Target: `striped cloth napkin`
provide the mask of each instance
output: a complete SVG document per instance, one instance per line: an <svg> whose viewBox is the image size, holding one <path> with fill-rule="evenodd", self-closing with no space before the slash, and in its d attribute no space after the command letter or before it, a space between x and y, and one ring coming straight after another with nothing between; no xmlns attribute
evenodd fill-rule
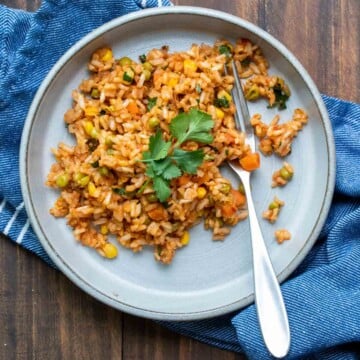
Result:
<svg viewBox="0 0 360 360"><path fill-rule="evenodd" d="M360 269L360 105L329 97L323 96L333 125L337 156L337 173L335 194L329 216L316 244L305 260L292 276L281 286L287 307L292 335L292 343L288 359L357 359L356 343L360 341L360 283L357 279ZM24 208L19 179L19 147L23 124L28 110L37 88L51 67L69 47L93 29L114 18L147 7L172 5L168 0L118 0L96 1L44 0L36 14L12 9L0 5L0 227L0 231L25 248L37 254L51 265L53 265L32 230ZM262 341L253 304L242 311L203 321L162 323L169 328L221 348L244 353L251 359L266 359L270 357ZM74 17L83 21L73 22Z"/></svg>

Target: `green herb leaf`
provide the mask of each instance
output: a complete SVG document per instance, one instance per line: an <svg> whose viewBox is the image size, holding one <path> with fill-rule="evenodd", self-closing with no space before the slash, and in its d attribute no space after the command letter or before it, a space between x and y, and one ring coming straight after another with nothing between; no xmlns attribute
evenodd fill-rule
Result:
<svg viewBox="0 0 360 360"><path fill-rule="evenodd" d="M208 132L214 127L214 122L209 114L193 108L187 113L182 113L173 118L170 124L170 131L173 137L177 138L177 142L176 145L179 145L185 141L192 140L202 143L211 143L213 140L213 136Z"/></svg>
<svg viewBox="0 0 360 360"><path fill-rule="evenodd" d="M157 161L153 161L151 164L152 169L156 176L162 176L164 179L169 180L173 178L177 177L181 175L181 171L180 168L173 163L171 157L167 157L165 158Z"/></svg>
<svg viewBox="0 0 360 360"><path fill-rule="evenodd" d="M280 110L287 109L286 102L289 98L289 95L286 94L281 86L281 85L276 84L273 88L273 90L275 95L275 99L274 106L278 106L278 109Z"/></svg>
<svg viewBox="0 0 360 360"><path fill-rule="evenodd" d="M168 157L165 158L157 161L153 161L152 163L152 167L156 175L161 175L165 170L171 163L171 159Z"/></svg>
<svg viewBox="0 0 360 360"><path fill-rule="evenodd" d="M129 83L132 83L133 79L133 77L128 72L124 72L123 76L123 80Z"/></svg>
<svg viewBox="0 0 360 360"><path fill-rule="evenodd" d="M147 166L145 173L148 177L152 178L156 176L153 166L153 162L154 161L150 162Z"/></svg>
<svg viewBox="0 0 360 360"><path fill-rule="evenodd" d="M166 168L162 176L164 179L169 180L179 177L182 173L179 167L173 163L170 163Z"/></svg>
<svg viewBox="0 0 360 360"><path fill-rule="evenodd" d="M92 163L91 164L92 167L94 168L98 168L99 166L99 161L98 160Z"/></svg>
<svg viewBox="0 0 360 360"><path fill-rule="evenodd" d="M249 57L247 57L241 61L240 62L242 66L247 67L250 65L251 61L251 57L247 56Z"/></svg>
<svg viewBox="0 0 360 360"><path fill-rule="evenodd" d="M192 174L196 174L198 166L203 162L204 158L204 154L202 150L188 151L183 150L178 148L175 148L173 154L171 157L176 162L179 168L185 172Z"/></svg>
<svg viewBox="0 0 360 360"><path fill-rule="evenodd" d="M145 181L142 185L137 191L137 194L142 194L145 189L149 183L150 181L150 179L149 179Z"/></svg>
<svg viewBox="0 0 360 360"><path fill-rule="evenodd" d="M225 45L220 45L218 49L220 54L225 54L226 56L230 56L231 54L231 50L229 46L224 44Z"/></svg>
<svg viewBox="0 0 360 360"><path fill-rule="evenodd" d="M125 189L123 188L112 188L112 191L117 194L120 195L125 195L126 193Z"/></svg>
<svg viewBox="0 0 360 360"><path fill-rule="evenodd" d="M169 186L169 182L161 177L159 176L157 176L153 178L153 186L156 194L158 198L161 202L163 202L168 199L168 198L171 194L171 191Z"/></svg>
<svg viewBox="0 0 360 360"><path fill-rule="evenodd" d="M224 97L220 98L218 98L214 100L214 104L216 107L229 108L230 104L228 100Z"/></svg>
<svg viewBox="0 0 360 360"><path fill-rule="evenodd" d="M202 88L201 88L200 84L196 84L195 89L198 94L200 94L202 92Z"/></svg>
<svg viewBox="0 0 360 360"><path fill-rule="evenodd" d="M180 176L184 172L195 174L199 165L204 161L204 153L202 150L188 151L184 150L179 147L183 141L191 140L203 143L211 143L213 138L209 131L214 127L214 122L209 114L200 111L196 109L192 109L187 113L181 113L171 121L170 127L170 131L173 137L177 139L173 152L169 154L170 149L172 142L164 140L160 128L155 135L150 136L149 150L142 153L142 161L147 164L145 173L153 182L153 186L156 196L163 204L171 194L171 190L169 185L169 181Z"/></svg>
<svg viewBox="0 0 360 360"><path fill-rule="evenodd" d="M148 101L147 108L149 112L156 104L157 102L157 97L153 97L155 98L149 98Z"/></svg>
<svg viewBox="0 0 360 360"><path fill-rule="evenodd" d="M147 55L143 54L139 56L139 59L141 63L145 63L146 61L146 56Z"/></svg>
<svg viewBox="0 0 360 360"><path fill-rule="evenodd" d="M150 138L149 148L149 152L144 152L143 155L143 160L147 161L152 160L159 160L165 158L168 154L169 149L171 145L171 142L167 142L163 140L161 131L159 129L154 136L153 134Z"/></svg>

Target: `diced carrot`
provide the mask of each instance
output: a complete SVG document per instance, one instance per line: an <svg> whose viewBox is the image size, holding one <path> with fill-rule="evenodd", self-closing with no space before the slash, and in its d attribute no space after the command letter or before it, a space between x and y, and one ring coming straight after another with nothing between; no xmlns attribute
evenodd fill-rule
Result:
<svg viewBox="0 0 360 360"><path fill-rule="evenodd" d="M239 192L238 190L232 189L231 192L234 204L237 208L244 205L246 203L246 199L245 195Z"/></svg>
<svg viewBox="0 0 360 360"><path fill-rule="evenodd" d="M240 159L240 164L243 169L247 171L253 171L260 167L260 158L259 153L255 152L257 153L250 153Z"/></svg>
<svg viewBox="0 0 360 360"><path fill-rule="evenodd" d="M197 176L192 180L195 182L201 185L210 180L211 176L207 173L205 173L202 177Z"/></svg>
<svg viewBox="0 0 360 360"><path fill-rule="evenodd" d="M185 174L183 175L177 179L178 185L178 186L182 186L188 183L191 179L191 177L189 175Z"/></svg>
<svg viewBox="0 0 360 360"><path fill-rule="evenodd" d="M135 115L139 113L139 109L136 103L137 102L132 101L128 104L127 109L128 110L130 114Z"/></svg>
<svg viewBox="0 0 360 360"><path fill-rule="evenodd" d="M221 212L224 217L230 217L234 215L236 211L236 208L233 204L229 203L228 203L221 206Z"/></svg>
<svg viewBox="0 0 360 360"><path fill-rule="evenodd" d="M148 215L152 220L157 221L167 220L168 216L167 211L161 206L160 206L148 211Z"/></svg>

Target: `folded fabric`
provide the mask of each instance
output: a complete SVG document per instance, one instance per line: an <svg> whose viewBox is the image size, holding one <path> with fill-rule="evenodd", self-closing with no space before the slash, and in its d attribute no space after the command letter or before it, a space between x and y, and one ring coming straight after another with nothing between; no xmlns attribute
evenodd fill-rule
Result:
<svg viewBox="0 0 360 360"><path fill-rule="evenodd" d="M293 275L281 286L288 311L292 338L289 359L357 359L356 343L360 341L360 282L356 280L360 270L360 143L360 105L324 96L323 97L332 121L336 144L337 166L335 195L327 221L314 248ZM20 138L25 117L38 86L52 66L69 47L93 29L114 18L145 7L170 5L170 1L128 0L89 1L49 0L43 2L41 8L33 14L0 6L0 231L53 265L34 234L27 218L21 194L18 171ZM244 310L208 320L187 322L161 322L166 326L178 332L222 348L245 353L249 358L256 359L270 358L261 338L254 305L250 305Z"/></svg>

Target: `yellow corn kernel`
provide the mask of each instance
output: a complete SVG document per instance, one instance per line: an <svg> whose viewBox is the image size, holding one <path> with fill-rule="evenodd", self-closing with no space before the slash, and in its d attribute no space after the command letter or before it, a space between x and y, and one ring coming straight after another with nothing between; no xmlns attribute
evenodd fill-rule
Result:
<svg viewBox="0 0 360 360"><path fill-rule="evenodd" d="M111 243L107 243L102 247L101 251L102 249L101 253L103 253L103 256L109 259L113 259L113 258L117 257L118 253L118 250L116 246Z"/></svg>
<svg viewBox="0 0 360 360"><path fill-rule="evenodd" d="M97 189L93 182L89 182L88 185L88 191L90 196L94 196L95 197L97 190Z"/></svg>
<svg viewBox="0 0 360 360"><path fill-rule="evenodd" d="M113 56L112 50L108 48L107 48L103 56L102 57L102 61L106 62L111 60Z"/></svg>
<svg viewBox="0 0 360 360"><path fill-rule="evenodd" d="M217 93L217 97L218 99L225 98L228 102L232 101L232 97L227 91L223 90L222 90Z"/></svg>
<svg viewBox="0 0 360 360"><path fill-rule="evenodd" d="M93 122L87 121L86 121L84 125L84 129L87 134L90 135L90 134L94 128L93 124L91 123Z"/></svg>
<svg viewBox="0 0 360 360"><path fill-rule="evenodd" d="M86 106L84 111L86 116L95 116L99 114L99 110L98 107L89 105L90 106Z"/></svg>
<svg viewBox="0 0 360 360"><path fill-rule="evenodd" d="M189 231L188 233L186 230L182 236L180 241L182 245L187 245L189 243L190 239Z"/></svg>
<svg viewBox="0 0 360 360"><path fill-rule="evenodd" d="M103 235L107 235L109 231L108 228L108 226L104 224L102 225L101 225L100 229L100 233Z"/></svg>
<svg viewBox="0 0 360 360"><path fill-rule="evenodd" d="M224 113L221 109L217 108L216 109L216 117L219 119L223 119L224 117Z"/></svg>
<svg viewBox="0 0 360 360"><path fill-rule="evenodd" d="M129 161L127 160L118 160L118 165L124 167L130 166L129 165Z"/></svg>
<svg viewBox="0 0 360 360"><path fill-rule="evenodd" d="M184 72L187 73L192 73L196 71L197 69L197 65L195 61L189 59L185 59L183 64L184 68Z"/></svg>
<svg viewBox="0 0 360 360"><path fill-rule="evenodd" d="M205 188L203 187L199 187L197 190L197 196L199 199L203 199L206 196L207 192Z"/></svg>
<svg viewBox="0 0 360 360"><path fill-rule="evenodd" d="M98 134L97 130L96 130L91 121L86 121L84 125L84 129L87 135L91 136L93 138L97 138Z"/></svg>
<svg viewBox="0 0 360 360"><path fill-rule="evenodd" d="M167 83L168 86L171 87L175 87L177 85L179 81L178 77L171 77Z"/></svg>
<svg viewBox="0 0 360 360"><path fill-rule="evenodd" d="M114 143L114 137L110 136L107 136L105 139L105 145L109 147L111 147Z"/></svg>
<svg viewBox="0 0 360 360"><path fill-rule="evenodd" d="M103 108L107 113L111 113L115 111L116 110L114 106L112 105L108 105L110 106L103 106Z"/></svg>

